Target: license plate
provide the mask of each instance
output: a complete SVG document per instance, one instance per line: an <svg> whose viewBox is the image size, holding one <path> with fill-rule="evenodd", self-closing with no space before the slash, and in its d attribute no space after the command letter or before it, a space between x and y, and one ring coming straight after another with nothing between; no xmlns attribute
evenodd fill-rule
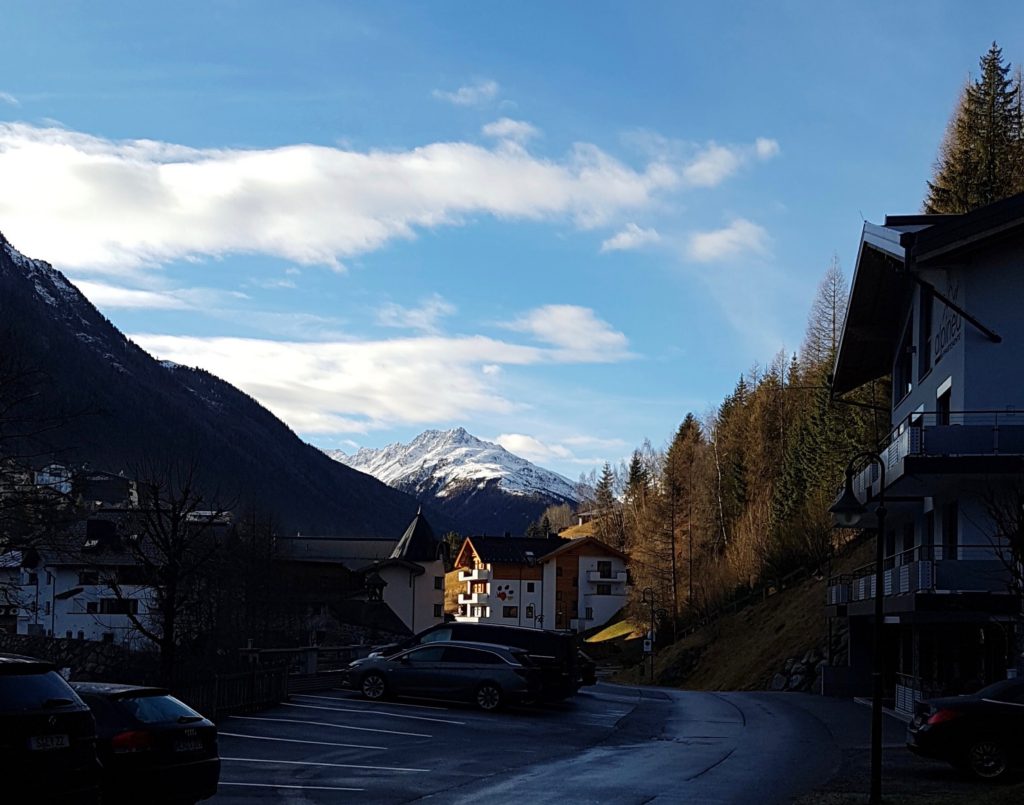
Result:
<svg viewBox="0 0 1024 805"><path fill-rule="evenodd" d="M174 748L176 752L191 752L203 750L203 744L201 739L197 738L193 738L189 739L182 739L175 741Z"/></svg>
<svg viewBox="0 0 1024 805"><path fill-rule="evenodd" d="M29 738L29 748L32 750L41 751L68 748L70 745L69 736L65 734L55 735L34 736Z"/></svg>

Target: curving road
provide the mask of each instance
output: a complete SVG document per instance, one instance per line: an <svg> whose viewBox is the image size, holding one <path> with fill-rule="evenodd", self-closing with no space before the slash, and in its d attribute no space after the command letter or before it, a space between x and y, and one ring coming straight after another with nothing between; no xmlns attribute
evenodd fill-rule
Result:
<svg viewBox="0 0 1024 805"><path fill-rule="evenodd" d="M272 710L221 721L222 785L214 803L301 803L372 802L477 803L514 801L572 803L781 803L824 783L838 770L843 756L842 733L866 726L868 713L855 705L801 694L695 692L598 684L558 707L519 709L487 715L467 707L435 702L387 702L373 705L346 691L332 690L300 695Z"/></svg>

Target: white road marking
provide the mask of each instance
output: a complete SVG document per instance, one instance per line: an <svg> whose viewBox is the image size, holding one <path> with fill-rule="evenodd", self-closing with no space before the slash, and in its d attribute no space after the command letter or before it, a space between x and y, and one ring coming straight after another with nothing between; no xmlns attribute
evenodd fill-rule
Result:
<svg viewBox="0 0 1024 805"><path fill-rule="evenodd" d="M449 710L450 708L439 706L435 706L416 704L393 702L389 702L389 706L404 707L435 710ZM344 697L338 697L355 703L372 704L372 702L353 696L348 696ZM330 689L340 692L349 692L345 688L332 688Z"/></svg>
<svg viewBox="0 0 1024 805"><path fill-rule="evenodd" d="M412 737L431 738L434 736L427 734L395 731L389 730L342 725L323 722L282 718L242 716L229 716L234 719L304 724L338 729L342 729Z"/></svg>
<svg viewBox="0 0 1024 805"><path fill-rule="evenodd" d="M217 735L247 739L284 742L348 748L374 750L386 750L388 747L330 742L294 739L275 737L260 736L219 731Z"/></svg>
<svg viewBox="0 0 1024 805"><path fill-rule="evenodd" d="M329 786L297 785L293 784L276 784L258 783L226 782L222 780L218 782L218 786L258 787L281 789L320 790L329 791L362 792L366 790L362 788L356 788Z"/></svg>
<svg viewBox="0 0 1024 805"><path fill-rule="evenodd" d="M353 764L326 762L302 761L296 761L273 759L242 758L221 756L221 761L229 761L233 762L275 764L310 766L385 771L414 772L430 772L428 769Z"/></svg>
<svg viewBox="0 0 1024 805"><path fill-rule="evenodd" d="M283 702L282 705L293 707L301 707L313 709L321 709L341 712L374 714L384 716L464 726L467 722L407 714L391 713L385 711L360 708L327 707L318 705L298 704ZM303 695L297 695L296 697L320 699L327 699L333 701L340 701L331 697L323 697Z"/></svg>

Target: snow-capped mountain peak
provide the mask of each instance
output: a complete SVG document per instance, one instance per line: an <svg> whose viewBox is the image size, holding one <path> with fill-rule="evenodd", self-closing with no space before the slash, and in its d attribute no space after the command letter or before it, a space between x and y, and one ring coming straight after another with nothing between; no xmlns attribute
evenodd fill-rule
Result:
<svg viewBox="0 0 1024 805"><path fill-rule="evenodd" d="M481 488L495 483L500 490L510 495L536 495L573 503L577 500L574 484L563 476L539 467L493 443L481 440L460 427L449 430L426 430L407 444L395 443L379 449L362 448L350 456L339 450L325 450L332 458L371 475L392 486L442 497L472 486Z"/></svg>

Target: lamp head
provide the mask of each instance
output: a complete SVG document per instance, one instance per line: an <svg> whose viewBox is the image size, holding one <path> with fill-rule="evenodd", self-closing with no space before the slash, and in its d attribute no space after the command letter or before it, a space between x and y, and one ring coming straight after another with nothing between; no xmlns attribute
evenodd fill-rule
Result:
<svg viewBox="0 0 1024 805"><path fill-rule="evenodd" d="M842 528L852 528L858 524L866 512L866 508L860 502L854 492L852 482L853 472L848 468L846 474L845 488L841 498L828 510L832 513L835 526Z"/></svg>

